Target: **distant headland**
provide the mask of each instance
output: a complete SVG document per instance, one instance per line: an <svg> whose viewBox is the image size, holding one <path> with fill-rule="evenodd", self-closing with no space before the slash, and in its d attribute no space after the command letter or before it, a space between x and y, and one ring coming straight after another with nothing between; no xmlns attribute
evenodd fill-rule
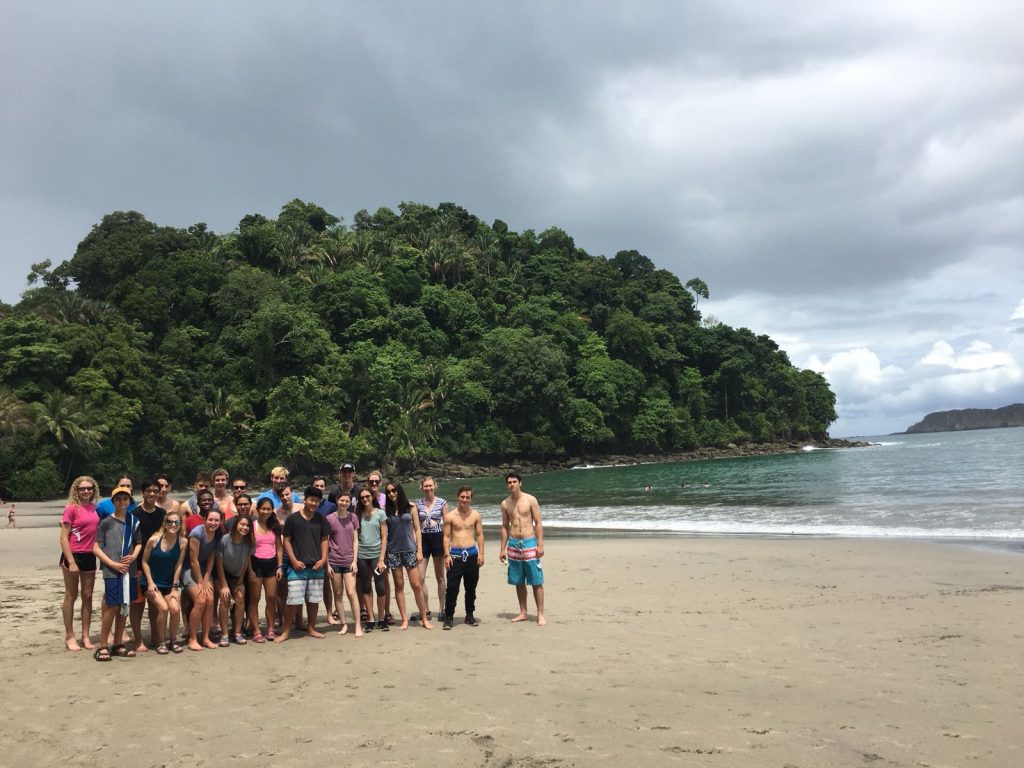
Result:
<svg viewBox="0 0 1024 768"><path fill-rule="evenodd" d="M906 434L925 433L1018 427L1024 426L1024 404L1018 403L995 409L971 409L940 411L929 414L906 430Z"/></svg>

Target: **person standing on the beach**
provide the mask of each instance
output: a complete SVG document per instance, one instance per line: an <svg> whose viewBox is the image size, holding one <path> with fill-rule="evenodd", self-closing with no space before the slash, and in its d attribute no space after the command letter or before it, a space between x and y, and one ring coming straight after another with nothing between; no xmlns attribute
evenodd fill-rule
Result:
<svg viewBox="0 0 1024 768"><path fill-rule="evenodd" d="M339 468L337 476L338 483L327 490L327 498L332 501L337 501L337 496L343 492L349 495L351 501L349 510L354 511L357 504L360 487L355 480L355 465L349 462L345 462Z"/></svg>
<svg viewBox="0 0 1024 768"><path fill-rule="evenodd" d="M8 521L7 528L16 528L15 513L15 504L12 502L8 510ZM2 501L0 501L0 505L2 505Z"/></svg>
<svg viewBox="0 0 1024 768"><path fill-rule="evenodd" d="M420 578L424 585L424 600L427 607L427 619L431 618L429 606L429 592L426 575L428 561L433 557L433 567L437 590L439 620L444 621L445 581L446 577L444 559L443 537L444 517L449 511L447 500L435 495L436 483L432 477L426 476L421 481L422 498L416 501L421 527L423 558L420 564Z"/></svg>
<svg viewBox="0 0 1024 768"><path fill-rule="evenodd" d="M453 625L453 618L461 580L465 585L465 623L474 627L480 625L475 616L476 589L479 579L479 570L484 564L484 533L480 513L470 506L472 499L472 487L463 485L458 491L458 507L445 515L443 532L444 560L448 573L443 629L450 630Z"/></svg>
<svg viewBox="0 0 1024 768"><path fill-rule="evenodd" d="M361 620L365 631L372 631L375 626L374 622L373 599L371 591L375 591L377 599L377 616L382 631L389 631L388 625L384 619L385 566L388 532L388 525L385 511L377 507L373 493L366 489L360 489L358 498L356 511L360 519L358 534L357 587L362 603Z"/></svg>
<svg viewBox="0 0 1024 768"><path fill-rule="evenodd" d="M166 511L155 503L159 493L159 487L156 480L148 478L142 484L143 502L132 512L138 520L138 526L135 533L136 543L144 550L147 544L154 535L161 531ZM137 653L147 652L148 648L144 642L141 628L142 616L146 606L145 591L142 586L142 578L144 574L140 572L138 599L132 599L129 621ZM151 605L149 611L149 618L151 633L151 642L155 643L154 623L155 619L155 608Z"/></svg>
<svg viewBox="0 0 1024 768"><path fill-rule="evenodd" d="M89 637L92 610L93 592L97 562L93 549L99 522L95 505L98 489L95 480L88 476L80 476L72 483L61 521L60 542L62 553L60 563L65 585L65 593L62 609L65 628L65 643L68 650L77 651L83 647L89 650L93 647ZM81 646L76 639L73 627L74 603L80 593L81 599Z"/></svg>
<svg viewBox="0 0 1024 768"><path fill-rule="evenodd" d="M284 526L283 545L287 567L286 571L287 593L282 631L274 642L283 642L288 639L299 608L305 602L307 614L306 634L311 637L320 638L326 636L315 628L319 605L323 598L324 580L328 555L329 528L324 518L316 512L323 497L322 491L314 486L309 486L304 491L302 509L288 517Z"/></svg>
<svg viewBox="0 0 1024 768"><path fill-rule="evenodd" d="M254 633L254 642L261 643L267 639L274 640L276 636L274 627L277 614L277 601L278 583L283 576L281 530L274 512L272 498L266 497L256 503L256 518L253 528L255 549L250 560L250 592L248 600L248 611L249 623ZM265 593L265 612L268 632L266 638L260 631L258 608L261 590Z"/></svg>
<svg viewBox="0 0 1024 768"><path fill-rule="evenodd" d="M98 501L96 509L98 515L101 520L106 517L110 516L114 511L114 506L112 496ZM126 488L130 491L133 491L133 482L130 476L123 473L116 478L113 488ZM133 512L136 506L136 502L132 499L127 510L129 513Z"/></svg>
<svg viewBox="0 0 1024 768"><path fill-rule="evenodd" d="M329 528L328 573L329 585L325 584L325 594L329 587L334 594L337 611L337 619L329 619L330 624L340 623L339 634L347 634L348 628L344 613L343 596L347 594L354 619L355 636L360 638L363 634L359 604L355 586L355 564L358 557L358 541L359 519L355 512L349 510L349 498L347 492L341 492L337 499L334 512L325 516Z"/></svg>
<svg viewBox="0 0 1024 768"><path fill-rule="evenodd" d="M181 503L169 497L172 487L172 482L168 475L164 473L157 473L155 476L159 492L155 501L158 506L164 509L166 513L181 513L180 509Z"/></svg>
<svg viewBox="0 0 1024 768"><path fill-rule="evenodd" d="M409 617L404 594L405 578L408 577L419 612L421 626L426 629L433 629L426 615L424 591L418 568L419 563L422 559L421 530L416 505L409 500L401 484L390 481L386 486L387 550L385 562L394 579L395 597L402 618L401 629L406 630L409 625Z"/></svg>
<svg viewBox="0 0 1024 768"><path fill-rule="evenodd" d="M289 503L300 503L304 500L299 496L297 492L293 493L289 484L289 478L290 474L287 468L282 466L278 466L271 469L270 475L271 487L255 498L258 503L261 498L270 498L274 503L275 508L282 506L285 500L285 496L289 496Z"/></svg>
<svg viewBox="0 0 1024 768"><path fill-rule="evenodd" d="M100 641L94 657L97 661L109 661L112 655L134 657L137 653L124 645L124 633L129 604L138 591L136 569L136 563L141 547L133 542L137 521L128 508L132 498L131 488L123 486L115 488L110 497L114 505L114 513L100 521L93 550L102 565L105 588L103 602ZM112 626L114 643L113 647L108 647Z"/></svg>
<svg viewBox="0 0 1024 768"><path fill-rule="evenodd" d="M547 624L544 614L544 581L541 559L544 555L543 530L539 505L535 497L521 491L521 475L513 471L506 474L506 484L510 494L501 504L502 519L501 540L499 560L508 563L508 583L516 587L520 611L511 621L518 622L527 620L527 584L532 585L537 611L537 622L541 627Z"/></svg>
<svg viewBox="0 0 1024 768"><path fill-rule="evenodd" d="M226 521L234 517L236 514L233 507L233 495L227 490L230 483L230 477L228 471L224 468L216 468L212 474L212 487L217 507L221 511L223 520Z"/></svg>

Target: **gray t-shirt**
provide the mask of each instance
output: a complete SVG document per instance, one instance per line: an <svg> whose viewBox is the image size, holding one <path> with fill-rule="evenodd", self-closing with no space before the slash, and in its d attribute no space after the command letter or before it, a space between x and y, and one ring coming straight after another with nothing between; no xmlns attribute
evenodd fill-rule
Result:
<svg viewBox="0 0 1024 768"><path fill-rule="evenodd" d="M381 524L386 521L386 515L383 509L375 509L372 515L368 519L360 515L360 522L358 542L359 559L376 559L380 557L382 540L381 531Z"/></svg>
<svg viewBox="0 0 1024 768"><path fill-rule="evenodd" d="M134 515L127 513L126 520L119 520L113 515L103 518L98 527L96 537L96 542L107 557L116 562L121 561L125 535L132 536L138 523ZM104 578L117 578L123 575L103 564L102 573ZM129 569L129 576L133 581L137 575L137 561L133 561ZM131 527L126 532L126 522Z"/></svg>
<svg viewBox="0 0 1024 768"><path fill-rule="evenodd" d="M217 545L217 539L208 542L206 538L204 525L200 525L194 529L189 533L189 546L192 539L199 540L199 546L198 558L201 574L193 574L193 578L198 581L202 575L206 573L207 564L212 554L216 551ZM191 570L191 548L186 556L183 570Z"/></svg>
<svg viewBox="0 0 1024 768"><path fill-rule="evenodd" d="M224 535L220 542L220 553L225 574L229 576L236 577L240 575L248 559L254 551L254 547L249 546L245 540L235 542L230 535Z"/></svg>
<svg viewBox="0 0 1024 768"><path fill-rule="evenodd" d="M402 514L387 516L388 532L388 553L415 553L417 549L413 527L413 517L408 507Z"/></svg>

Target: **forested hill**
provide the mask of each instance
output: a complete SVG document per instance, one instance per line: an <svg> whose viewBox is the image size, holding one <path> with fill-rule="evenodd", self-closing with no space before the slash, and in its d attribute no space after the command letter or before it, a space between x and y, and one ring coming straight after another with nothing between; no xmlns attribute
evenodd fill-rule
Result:
<svg viewBox="0 0 1024 768"><path fill-rule="evenodd" d="M820 374L795 368L769 337L703 320L697 306L709 289L698 277L685 283L634 250L608 258L588 255L561 229L513 232L499 219L488 225L459 206L404 203L395 210L359 211L350 226L316 205L294 200L284 206L276 220L248 214L230 234L214 234L201 223L186 229L158 226L135 212L113 212L91 229L68 262L34 264L30 286L16 306L0 305L0 484L21 497L61 492L69 476L85 471L104 479L125 468L137 474L163 469L185 483L197 468L226 467L261 478L272 464L283 463L302 473L329 469L341 460L408 469L421 459L478 461L635 451L677 451L705 445L823 436L835 417L835 397Z"/></svg>
<svg viewBox="0 0 1024 768"><path fill-rule="evenodd" d="M942 411L930 413L923 419L906 430L906 434L973 430L1024 426L1024 404L1019 403L996 409L969 409Z"/></svg>

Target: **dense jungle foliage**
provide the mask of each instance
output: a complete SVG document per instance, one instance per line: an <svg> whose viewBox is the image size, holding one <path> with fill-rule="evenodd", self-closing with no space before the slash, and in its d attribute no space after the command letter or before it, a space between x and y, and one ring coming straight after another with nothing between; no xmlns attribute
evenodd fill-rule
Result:
<svg viewBox="0 0 1024 768"><path fill-rule="evenodd" d="M158 226L136 212L114 212L92 228L71 259L52 268L48 261L33 266L28 288L16 306L0 305L0 486L21 499L59 494L70 477L85 471L102 479L126 469L135 474L164 470L185 484L196 470L220 465L257 477L279 462L305 474L334 467L342 460L407 469L424 459L486 462L608 452L671 452L706 445L823 436L835 417L835 397L819 373L797 369L769 337L702 319L697 304L709 291L701 279L681 280L632 249L607 258L588 255L561 229L513 232L499 219L488 225L457 205L429 206L413 203L356 214L350 227L317 205L295 200L285 205L276 220L248 214L231 234L217 235L201 223L186 229Z"/></svg>

